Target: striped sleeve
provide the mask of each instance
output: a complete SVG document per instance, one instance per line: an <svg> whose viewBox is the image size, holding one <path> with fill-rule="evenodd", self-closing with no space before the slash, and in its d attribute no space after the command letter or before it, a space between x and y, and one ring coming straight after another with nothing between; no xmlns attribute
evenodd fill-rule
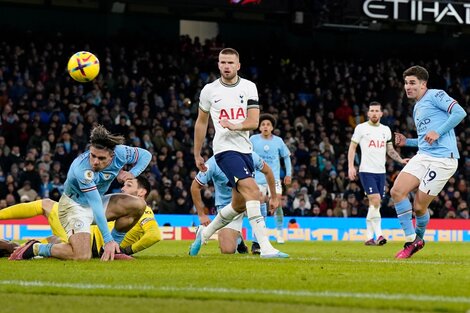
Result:
<svg viewBox="0 0 470 313"><path fill-rule="evenodd" d="M456 102L450 105L449 106L448 111L450 115L449 116L447 120L435 131L441 136L457 126L466 116L467 114L463 108L457 103Z"/></svg>
<svg viewBox="0 0 470 313"><path fill-rule="evenodd" d="M147 167L151 160L152 156L150 152L144 149L135 147L125 146L125 154L126 164L132 164L132 168L128 171L136 177L142 173Z"/></svg>
<svg viewBox="0 0 470 313"><path fill-rule="evenodd" d="M452 110L452 109L457 102L456 100L453 100L451 104L448 106L447 113L448 113L450 114Z"/></svg>

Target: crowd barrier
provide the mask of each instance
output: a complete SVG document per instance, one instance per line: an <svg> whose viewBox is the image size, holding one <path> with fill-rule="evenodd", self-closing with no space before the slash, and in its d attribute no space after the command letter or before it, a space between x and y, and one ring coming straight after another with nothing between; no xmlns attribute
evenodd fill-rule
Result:
<svg viewBox="0 0 470 313"><path fill-rule="evenodd" d="M291 241L366 241L365 218L337 218L315 217L285 217L283 235L286 240ZM19 240L43 238L51 235L51 231L46 219L40 216L34 218L19 220L10 220L0 221L0 238L11 240ZM425 237L425 241L470 242L470 220L431 219ZM197 215L156 215L156 219L161 228L164 240L194 240L196 227L199 223ZM396 218L383 218L382 222L383 236L392 241L404 241L404 235ZM275 219L269 216L266 220L268 234L271 240L275 240L277 232L275 228ZM252 230L246 218L243 223L243 237L248 240L252 240Z"/></svg>

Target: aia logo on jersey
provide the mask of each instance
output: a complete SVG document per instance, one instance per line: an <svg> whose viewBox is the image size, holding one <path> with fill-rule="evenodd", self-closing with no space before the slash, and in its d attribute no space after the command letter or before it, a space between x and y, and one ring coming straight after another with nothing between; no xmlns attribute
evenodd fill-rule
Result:
<svg viewBox="0 0 470 313"><path fill-rule="evenodd" d="M245 112L243 108L230 108L229 110L223 109L221 109L219 117L219 120L224 119L229 119L233 120L238 119L245 119L246 117Z"/></svg>
<svg viewBox="0 0 470 313"><path fill-rule="evenodd" d="M369 143L368 147L371 148L371 147L374 148L381 148L385 147L385 140L370 140Z"/></svg>

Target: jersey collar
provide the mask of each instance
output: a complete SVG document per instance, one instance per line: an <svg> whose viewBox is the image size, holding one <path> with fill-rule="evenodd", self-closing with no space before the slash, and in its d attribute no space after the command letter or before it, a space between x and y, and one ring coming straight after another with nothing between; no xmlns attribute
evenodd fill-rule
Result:
<svg viewBox="0 0 470 313"><path fill-rule="evenodd" d="M225 87L230 87L228 88L235 87L239 84L241 80L240 76L237 76L237 82L233 84L227 84L222 81L222 78L219 78L220 83Z"/></svg>

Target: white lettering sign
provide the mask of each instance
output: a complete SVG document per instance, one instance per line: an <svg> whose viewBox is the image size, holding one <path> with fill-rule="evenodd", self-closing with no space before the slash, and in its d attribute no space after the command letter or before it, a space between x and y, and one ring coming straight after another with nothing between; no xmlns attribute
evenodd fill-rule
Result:
<svg viewBox="0 0 470 313"><path fill-rule="evenodd" d="M431 1L401 0L365 0L363 3L363 11L369 18L378 19L407 20L421 22L425 21L439 23L447 23L470 24L470 3L444 3L438 0Z"/></svg>

